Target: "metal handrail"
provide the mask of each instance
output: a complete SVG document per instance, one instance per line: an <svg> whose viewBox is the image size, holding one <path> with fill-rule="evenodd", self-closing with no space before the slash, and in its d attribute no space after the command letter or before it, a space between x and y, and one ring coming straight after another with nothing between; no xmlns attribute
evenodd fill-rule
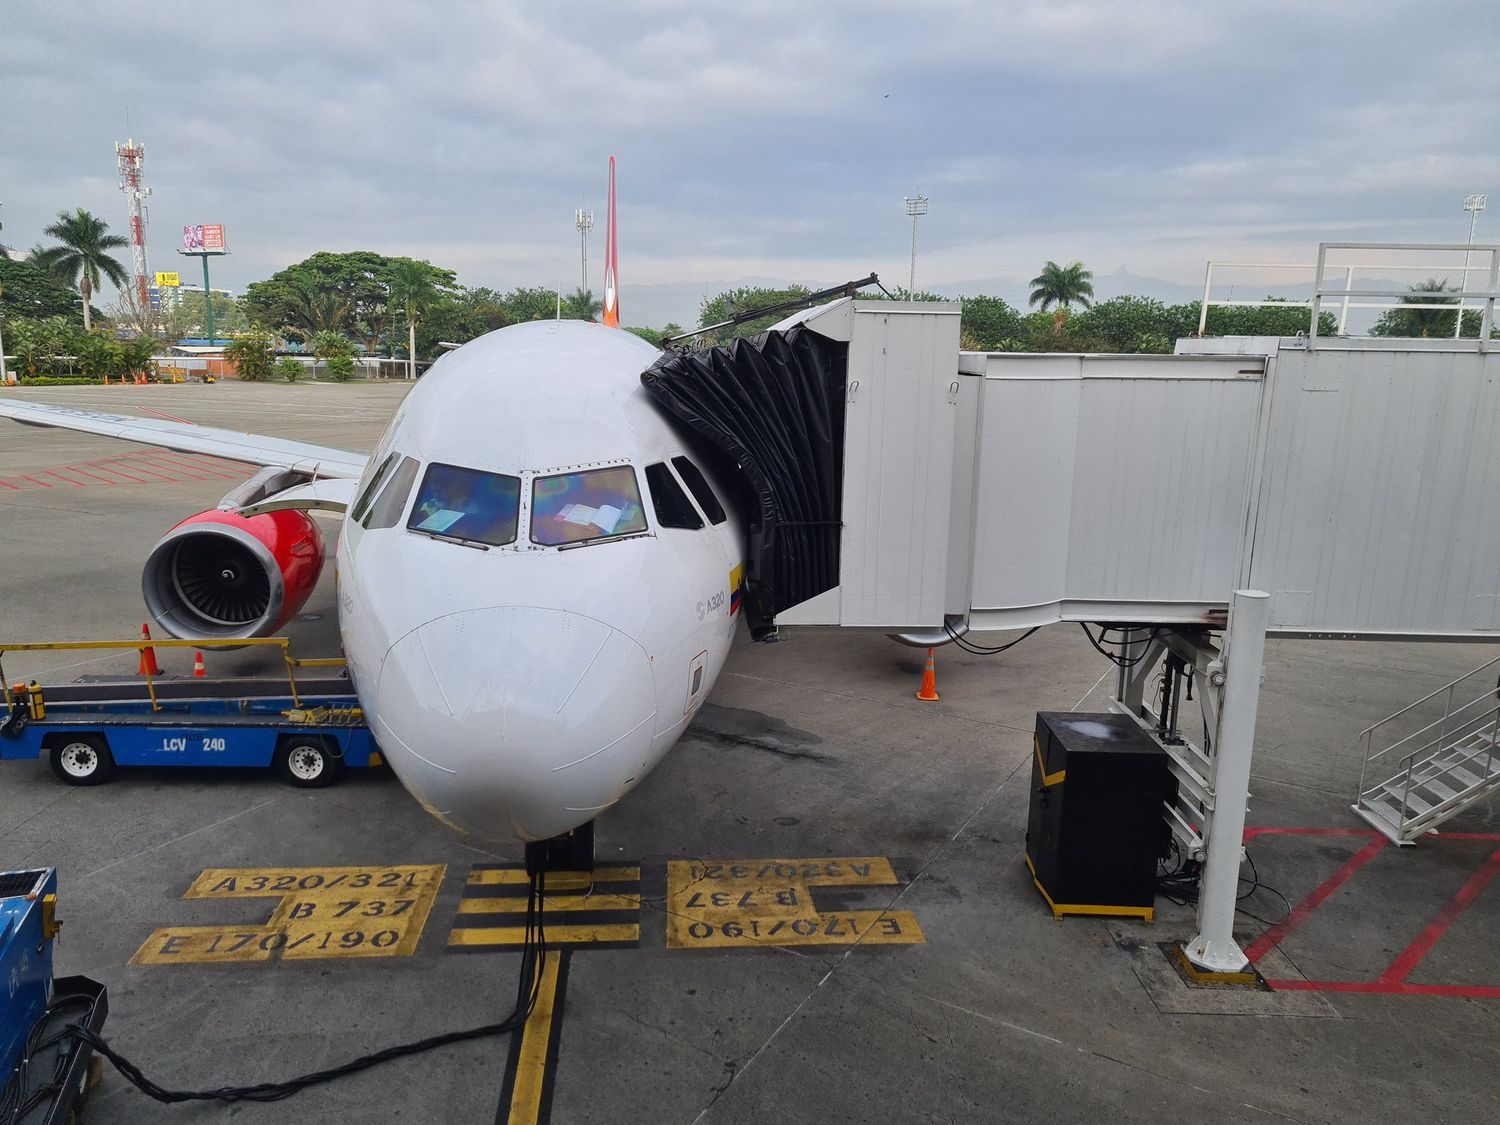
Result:
<svg viewBox="0 0 1500 1125"><path fill-rule="evenodd" d="M1443 741L1447 734L1447 727L1450 720L1481 703L1488 704L1496 697L1496 690L1492 689L1480 696L1472 699L1456 708L1448 707L1441 718L1436 719L1401 739L1368 756L1368 760L1372 762L1401 747L1436 727L1441 728L1436 738L1429 741L1426 745ZM1411 753L1420 753L1420 749ZM1472 721L1466 718L1464 722Z"/></svg>
<svg viewBox="0 0 1500 1125"><path fill-rule="evenodd" d="M1467 795L1467 789L1417 815L1411 815L1410 795L1413 784L1413 776L1418 764L1408 761L1403 787L1398 828L1403 832L1424 819L1433 819L1445 806L1461 800ZM1490 721L1491 732L1479 785L1495 778L1494 767L1495 752L1500 734L1500 707ZM1423 781L1424 785L1442 778L1450 778L1459 768L1473 766L1477 754L1460 762L1451 763ZM1420 764L1424 765L1437 758L1437 754ZM1362 792L1361 797L1369 794Z"/></svg>
<svg viewBox="0 0 1500 1125"><path fill-rule="evenodd" d="M1489 669L1500 663L1500 657L1496 657L1408 705L1361 731L1360 735L1361 739L1379 727L1409 712L1420 705L1429 701L1446 691L1450 691L1465 680Z"/></svg>
<svg viewBox="0 0 1500 1125"><path fill-rule="evenodd" d="M13 707L16 702L3 669L3 656L9 652L116 650L134 650L142 653L147 649L234 649L246 647L279 647L286 669L291 698L295 707L302 706L295 679L296 668L337 667L346 666L345 658L296 658L291 655L291 640L285 637L234 639L172 639L158 640L146 638L118 641L33 642L0 644L0 689L7 707ZM153 713L161 711L152 673L145 671L144 676Z"/></svg>

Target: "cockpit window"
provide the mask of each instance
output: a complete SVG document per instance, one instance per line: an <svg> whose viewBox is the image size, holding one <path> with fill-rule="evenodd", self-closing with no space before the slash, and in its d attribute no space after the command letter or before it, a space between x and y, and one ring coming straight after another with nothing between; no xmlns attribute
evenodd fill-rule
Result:
<svg viewBox="0 0 1500 1125"><path fill-rule="evenodd" d="M408 529L433 535L497 546L514 542L517 532L521 480L517 477L434 463L428 467L406 525Z"/></svg>
<svg viewBox="0 0 1500 1125"><path fill-rule="evenodd" d="M376 529L393 527L398 524L416 478L420 463L407 456L389 477L388 482L370 508L364 527Z"/></svg>
<svg viewBox="0 0 1500 1125"><path fill-rule="evenodd" d="M674 466L706 515L714 525L722 524L727 518L723 508L704 476L695 463L684 456L676 456L671 460Z"/></svg>
<svg viewBox="0 0 1500 1125"><path fill-rule="evenodd" d="M531 522L531 538L544 545L557 545L645 532L647 525L634 471L629 465L541 477L534 481Z"/></svg>
<svg viewBox="0 0 1500 1125"><path fill-rule="evenodd" d="M697 530L704 526L702 517L697 513L683 488L664 463L656 463L647 466L645 470L647 485L652 501L658 524L663 527Z"/></svg>
<svg viewBox="0 0 1500 1125"><path fill-rule="evenodd" d="M360 522L367 512L377 490L397 464L401 457L401 453L393 452L388 455L371 476L350 512L350 518L356 522Z"/></svg>

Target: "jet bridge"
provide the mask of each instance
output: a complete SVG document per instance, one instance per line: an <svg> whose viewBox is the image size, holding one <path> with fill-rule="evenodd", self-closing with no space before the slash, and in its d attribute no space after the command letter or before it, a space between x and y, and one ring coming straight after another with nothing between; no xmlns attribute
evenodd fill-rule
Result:
<svg viewBox="0 0 1500 1125"><path fill-rule="evenodd" d="M1500 637L1500 521L1490 517L1500 488L1500 454L1490 436L1500 418L1500 357L1472 341L1414 342L1408 347L1343 340L1182 341L1177 355L984 354L959 352L959 304L845 299L794 316L752 343L664 357L642 380L662 405L718 452L718 468L753 480L741 513L753 530L746 589L798 590L801 601L766 599L762 635L774 624L874 628L928 646L974 629L1017 629L1068 620L1123 629L1116 705L1153 729L1172 755L1182 794L1167 818L1181 843L1209 864L1192 957L1205 968L1236 970L1246 963L1230 934L1263 636L1489 641ZM746 416L747 401L793 401L787 388L808 389L810 373L835 447L836 475L775 438L776 423ZM1209 736L1201 749L1176 732L1176 705L1184 685L1197 688ZM838 493L815 511L818 544L795 541L809 526L793 496L814 478ZM714 379L741 387L733 408L717 409L702 391ZM1158 664L1166 685L1147 698ZM789 354L817 355L802 372ZM695 385L697 409L682 408Z"/></svg>

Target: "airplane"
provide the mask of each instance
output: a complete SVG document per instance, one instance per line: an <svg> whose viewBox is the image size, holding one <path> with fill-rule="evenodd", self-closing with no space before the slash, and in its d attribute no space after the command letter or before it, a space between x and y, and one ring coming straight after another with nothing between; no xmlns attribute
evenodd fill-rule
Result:
<svg viewBox="0 0 1500 1125"><path fill-rule="evenodd" d="M318 581L325 545L310 511L342 516L336 547L338 624L352 684L380 750L401 782L427 811L451 828L503 844L553 840L589 824L642 780L689 725L723 668L736 629L744 568L744 529L679 432L649 398L640 377L661 352L618 326L614 159L610 159L604 324L556 320L507 326L444 354L412 388L370 455L176 422L0 399L0 416L262 465L262 470L211 510L190 516L168 531L146 560L142 588L151 615L173 636L237 639L274 634L298 611Z"/></svg>

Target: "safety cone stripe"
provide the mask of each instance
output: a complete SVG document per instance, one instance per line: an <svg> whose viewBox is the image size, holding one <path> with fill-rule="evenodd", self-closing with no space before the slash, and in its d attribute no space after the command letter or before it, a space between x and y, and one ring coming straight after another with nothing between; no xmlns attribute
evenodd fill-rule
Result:
<svg viewBox="0 0 1500 1125"><path fill-rule="evenodd" d="M195 651L195 659L193 673L193 677L206 677L206 670L201 651Z"/></svg>

